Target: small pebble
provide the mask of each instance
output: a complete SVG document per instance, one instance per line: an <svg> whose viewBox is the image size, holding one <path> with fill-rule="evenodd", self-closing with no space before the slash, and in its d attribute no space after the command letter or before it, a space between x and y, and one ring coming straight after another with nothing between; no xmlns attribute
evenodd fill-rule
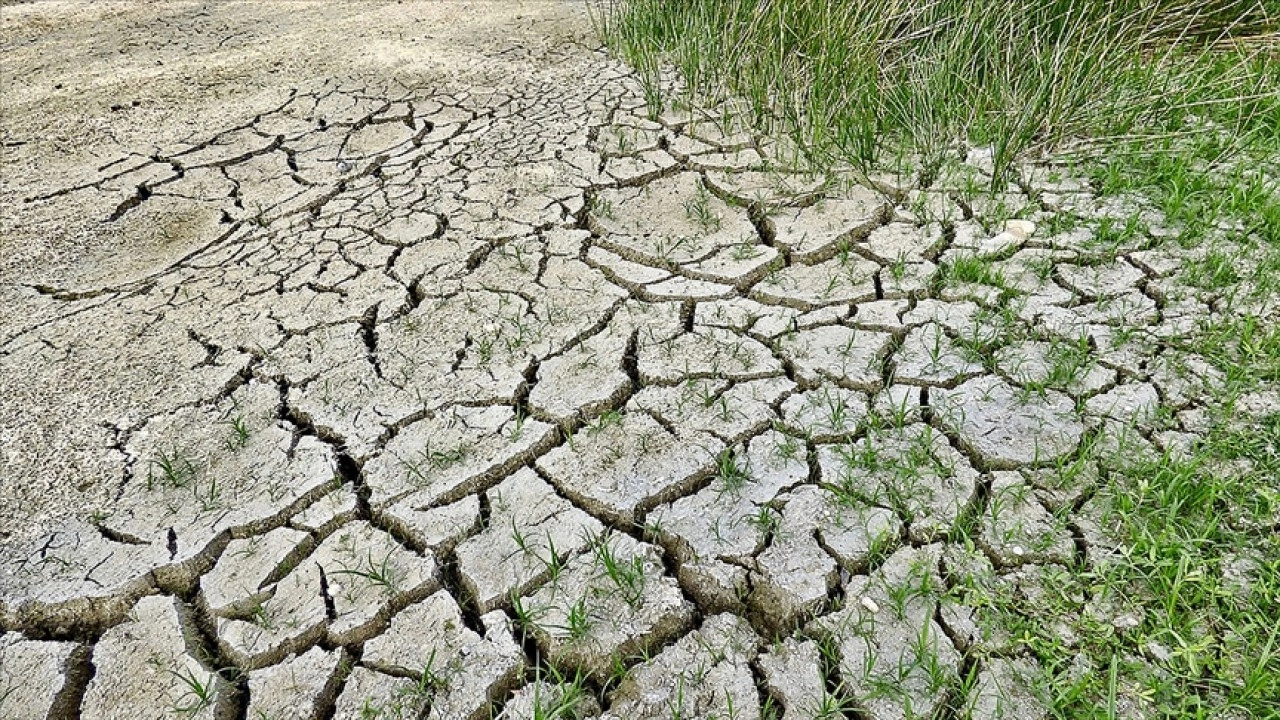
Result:
<svg viewBox="0 0 1280 720"><path fill-rule="evenodd" d="M860 600L860 604L870 612L873 613L878 613L879 607L875 601L869 597L864 596Z"/></svg>
<svg viewBox="0 0 1280 720"><path fill-rule="evenodd" d="M1133 614L1125 614L1114 619L1113 624L1116 629L1125 630L1137 627L1141 624L1141 620Z"/></svg>
<svg viewBox="0 0 1280 720"><path fill-rule="evenodd" d="M1024 240L1030 237L1034 233L1036 226L1034 222L1020 219L1012 219L1005 222L1005 232L1018 237L1019 239Z"/></svg>
<svg viewBox="0 0 1280 720"><path fill-rule="evenodd" d="M1146 646L1149 655L1160 662L1168 662L1173 656L1171 651L1166 646L1154 641L1150 641Z"/></svg>

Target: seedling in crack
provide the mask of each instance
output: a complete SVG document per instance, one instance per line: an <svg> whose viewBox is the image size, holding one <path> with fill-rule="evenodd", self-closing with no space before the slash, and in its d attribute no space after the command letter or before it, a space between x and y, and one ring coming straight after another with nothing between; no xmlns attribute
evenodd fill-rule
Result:
<svg viewBox="0 0 1280 720"><path fill-rule="evenodd" d="M637 437L637 449L641 455L649 455L655 447L655 433L648 431L643 431Z"/></svg>
<svg viewBox="0 0 1280 720"><path fill-rule="evenodd" d="M686 720L684 694L686 679L684 672L681 672L677 679L676 689L673 697L668 698L667 702L671 720Z"/></svg>
<svg viewBox="0 0 1280 720"><path fill-rule="evenodd" d="M348 575L364 579L373 586L378 588L385 594L391 595L397 593L405 577L405 571L395 566L392 562L393 550L389 550L380 561L375 562L371 551L367 552L363 562L358 564L354 567L331 571L332 575Z"/></svg>
<svg viewBox="0 0 1280 720"><path fill-rule="evenodd" d="M431 482L427 470L440 471L464 461L471 451L471 446L465 442L461 442L452 447L432 448L429 441L427 446L417 453L414 460L400 460L401 464L408 470L410 479L416 480L421 483Z"/></svg>
<svg viewBox="0 0 1280 720"><path fill-rule="evenodd" d="M260 204L255 203L255 213L248 218L249 222L261 228L265 228L270 224L266 217L265 211Z"/></svg>
<svg viewBox="0 0 1280 720"><path fill-rule="evenodd" d="M781 519L777 512L768 506L760 506L754 514L750 514L745 517L746 521L751 525L762 535L771 535L776 533L780 524Z"/></svg>
<svg viewBox="0 0 1280 720"><path fill-rule="evenodd" d="M673 238L658 237L654 241L654 249L659 258L669 265L675 265L673 257L676 252L683 250L689 253L697 252L698 244L695 238L686 236L680 236Z"/></svg>
<svg viewBox="0 0 1280 720"><path fill-rule="evenodd" d="M751 478L748 470L742 463L735 448L726 448L717 455L716 462L716 475L721 485L722 492L737 493Z"/></svg>
<svg viewBox="0 0 1280 720"><path fill-rule="evenodd" d="M167 672L182 683L184 692L173 705L172 710L176 716L186 718L193 718L204 710L212 705L215 693L215 676L211 675L201 680L193 670L184 667L181 671L166 667Z"/></svg>
<svg viewBox="0 0 1280 720"><path fill-rule="evenodd" d="M192 485L192 491L203 512L209 512L217 509L222 506L221 497L221 489L218 484L217 477L210 477L209 482L206 488L202 490L198 483Z"/></svg>
<svg viewBox="0 0 1280 720"><path fill-rule="evenodd" d="M932 338L926 338L926 348L929 358L929 363L928 367L931 372L936 372L941 369L941 363L946 347L946 339L940 325L932 325Z"/></svg>
<svg viewBox="0 0 1280 720"><path fill-rule="evenodd" d="M461 667L447 668L436 668L437 648L433 647L427 660L420 671L415 673L416 679L413 685L401 689L398 693L398 697L402 699L410 699L419 704L430 702L438 693L448 690L450 677L454 674L461 671Z"/></svg>
<svg viewBox="0 0 1280 720"><path fill-rule="evenodd" d="M496 338L484 335L474 340L474 344L479 362L483 366L487 365L492 361L494 345Z"/></svg>
<svg viewBox="0 0 1280 720"><path fill-rule="evenodd" d="M637 607L642 599L646 580L644 562L644 558L639 554L627 560L620 557L615 551L611 536L606 532L591 539L591 548L597 566L631 607Z"/></svg>
<svg viewBox="0 0 1280 720"><path fill-rule="evenodd" d="M858 708L852 697L842 697L824 687L821 698L813 710L813 720L841 720L854 714Z"/></svg>
<svg viewBox="0 0 1280 720"><path fill-rule="evenodd" d="M722 396L716 401L717 411L717 415L722 423L729 424L736 416L742 416L741 412L731 410L729 406L726 396Z"/></svg>
<svg viewBox="0 0 1280 720"><path fill-rule="evenodd" d="M543 557L533 546L529 545L526 538L517 525L513 517L512 522L512 537L520 552L542 565L547 572L552 583L556 582L565 567L565 561L558 552L549 531L546 532L547 558Z"/></svg>
<svg viewBox="0 0 1280 720"><path fill-rule="evenodd" d="M841 357L847 360L850 356L858 343L859 335L856 328L849 333L848 340L837 350Z"/></svg>
<svg viewBox="0 0 1280 720"><path fill-rule="evenodd" d="M510 331L501 333L506 351L513 354L518 350L541 340L542 336L542 329L534 326L527 315L517 313L503 320L510 327Z"/></svg>
<svg viewBox="0 0 1280 720"><path fill-rule="evenodd" d="M844 395L840 393L833 393L828 388L824 388L823 401L828 427L835 431L844 430L847 422L850 418L848 405Z"/></svg>
<svg viewBox="0 0 1280 720"><path fill-rule="evenodd" d="M582 597L570 609L566 616L566 624L565 629L571 640L581 640L588 635L594 622L586 605L586 598Z"/></svg>
<svg viewBox="0 0 1280 720"><path fill-rule="evenodd" d="M231 434L226 443L227 450L236 451L242 449L247 445L251 432L243 416L238 415L223 423L230 428Z"/></svg>
<svg viewBox="0 0 1280 720"><path fill-rule="evenodd" d="M616 215L613 203L606 198L597 195L592 198L591 205L591 212L602 218L609 220L616 220Z"/></svg>
<svg viewBox="0 0 1280 720"><path fill-rule="evenodd" d="M596 435L610 427L621 424L623 417L622 411L616 410L605 410L597 419L594 423L588 425L587 429L588 435Z"/></svg>
<svg viewBox="0 0 1280 720"><path fill-rule="evenodd" d="M889 272L891 277L896 281L902 281L906 276L906 258L905 253L900 253L896 258L889 266Z"/></svg>
<svg viewBox="0 0 1280 720"><path fill-rule="evenodd" d="M508 440L513 443L518 442L522 436L524 426L527 416L521 408L517 407L514 414L514 420L508 431Z"/></svg>
<svg viewBox="0 0 1280 720"><path fill-rule="evenodd" d="M512 529L512 538L519 551L527 555L536 556L536 552L529 545L525 536L519 527L514 516L511 521Z"/></svg>
<svg viewBox="0 0 1280 720"><path fill-rule="evenodd" d="M624 131L617 132L617 153L620 155L629 155L636 148L629 134Z"/></svg>
<svg viewBox="0 0 1280 720"><path fill-rule="evenodd" d="M175 447L171 452L159 451L158 456L150 461L148 469L147 482L147 489L152 491L158 483L161 487L176 489L194 486L199 475L200 469L191 458Z"/></svg>
<svg viewBox="0 0 1280 720"><path fill-rule="evenodd" d="M553 692L550 697L542 696L542 684L535 685L531 720L577 720L581 707L589 698L585 683L585 679L581 672L576 672L571 678L552 667L550 671L551 676L546 682L552 685ZM540 669L535 678L535 683L543 681L542 673Z"/></svg>
<svg viewBox="0 0 1280 720"><path fill-rule="evenodd" d="M522 635L539 630L541 626L539 621L548 611L547 607L531 608L526 605L523 599L514 589L511 593L512 614L521 631Z"/></svg>
<svg viewBox="0 0 1280 720"><path fill-rule="evenodd" d="M949 668L943 665L935 646L937 641L936 632L932 627L932 621L930 617L925 617L919 631L913 639L912 647L915 657L915 661L924 672L928 678L930 692L936 692L950 685L953 681L954 675Z"/></svg>
<svg viewBox="0 0 1280 720"><path fill-rule="evenodd" d="M712 208L710 200L710 194L702 184L698 183L698 190L692 198L685 201L685 213L703 232L709 234L720 230L722 223L721 217Z"/></svg>
<svg viewBox="0 0 1280 720"><path fill-rule="evenodd" d="M503 257L513 257L517 268L522 272L529 272L525 251L520 243L510 243L501 247L500 252Z"/></svg>
<svg viewBox="0 0 1280 720"><path fill-rule="evenodd" d="M703 407L711 407L719 396L717 392L714 384L702 379L689 378L685 383L684 388L685 392L681 397L679 402L683 403L685 394L692 393Z"/></svg>
<svg viewBox="0 0 1280 720"><path fill-rule="evenodd" d="M838 289L842 276L834 273L828 278L827 284L823 288L821 296L824 298L830 297Z"/></svg>
<svg viewBox="0 0 1280 720"><path fill-rule="evenodd" d="M799 457L802 450L804 450L804 445L799 439L791 435L783 434L783 438L781 442L777 443L774 448L774 454L779 460L786 461L793 460Z"/></svg>
<svg viewBox="0 0 1280 720"><path fill-rule="evenodd" d="M731 256L734 260L741 261L751 260L759 256L761 252L759 248L753 244L745 242L735 246Z"/></svg>
<svg viewBox="0 0 1280 720"><path fill-rule="evenodd" d="M253 600L248 612L250 622L265 630L270 631L275 629L276 625L274 619L264 603L260 599L255 597Z"/></svg>

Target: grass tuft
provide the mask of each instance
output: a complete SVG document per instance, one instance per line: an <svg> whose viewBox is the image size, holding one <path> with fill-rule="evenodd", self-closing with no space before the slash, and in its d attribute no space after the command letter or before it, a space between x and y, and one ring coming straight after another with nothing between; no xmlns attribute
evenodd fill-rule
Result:
<svg viewBox="0 0 1280 720"><path fill-rule="evenodd" d="M636 68L653 113L671 105L696 103L713 107L732 98L745 105L748 122L771 133L788 135L819 165L849 162L868 170L887 158L913 157L926 177L963 141L991 149L992 187L1002 187L1016 161L1027 153L1081 142L1150 151L1155 138L1166 140L1230 131L1233 152L1255 142L1274 143L1280 130L1280 72L1276 72L1279 7L1273 0L1111 0L943 0L908 2L901 0L604 0L593 3L593 17L607 45ZM663 97L662 67L678 69L684 97Z"/></svg>

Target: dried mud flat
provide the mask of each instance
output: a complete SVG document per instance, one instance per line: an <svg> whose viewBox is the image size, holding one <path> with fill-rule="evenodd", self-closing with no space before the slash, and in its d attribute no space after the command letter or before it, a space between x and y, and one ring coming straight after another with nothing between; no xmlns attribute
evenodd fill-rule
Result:
<svg viewBox="0 0 1280 720"><path fill-rule="evenodd" d="M0 432L0 715L19 718L435 718L542 717L575 701L579 718L814 718L846 702L864 717L1045 717L1035 658L1019 651L1007 625L966 600L982 589L1048 594L1058 572L1106 561L1111 547L1090 502L1099 447L1141 455L1187 444L1197 431L1197 398L1220 379L1204 361L1160 346L1213 308L1174 280L1178 256L1129 246L1099 253L1087 233L984 223L984 208L889 177L861 186L790 172L784 146L723 126L723 112L648 114L642 86L597 47L580 3L44 3L3 5L0 214ZM1044 221L1060 208L1106 215L1084 183L1069 179L1014 188L1004 199ZM1178 429L1153 431L1157 405L1177 413Z"/></svg>

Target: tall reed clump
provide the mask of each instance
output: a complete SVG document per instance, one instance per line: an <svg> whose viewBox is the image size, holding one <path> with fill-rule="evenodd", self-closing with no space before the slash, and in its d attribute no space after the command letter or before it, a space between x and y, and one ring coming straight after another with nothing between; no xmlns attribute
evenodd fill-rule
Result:
<svg viewBox="0 0 1280 720"><path fill-rule="evenodd" d="M915 157L926 169L959 140L992 146L998 181L1023 154L1083 141L1114 144L1152 136L1169 137L1218 124L1246 143L1275 142L1280 124L1280 0L758 0L595 0L592 13L607 45L639 70L652 106L672 99L658 97L658 69L669 64L679 71L690 100L706 102L732 96L745 99L759 128L790 135L819 164L851 162L870 169L890 154Z"/></svg>

